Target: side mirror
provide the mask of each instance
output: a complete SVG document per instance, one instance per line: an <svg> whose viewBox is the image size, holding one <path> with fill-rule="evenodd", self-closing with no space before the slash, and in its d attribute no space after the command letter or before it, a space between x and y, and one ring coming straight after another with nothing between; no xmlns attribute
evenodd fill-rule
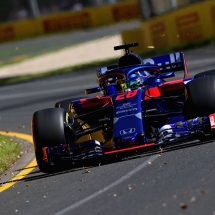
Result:
<svg viewBox="0 0 215 215"><path fill-rule="evenodd" d="M85 89L85 94L89 94L93 93L100 92L100 88L98 87L93 87L95 88Z"/></svg>

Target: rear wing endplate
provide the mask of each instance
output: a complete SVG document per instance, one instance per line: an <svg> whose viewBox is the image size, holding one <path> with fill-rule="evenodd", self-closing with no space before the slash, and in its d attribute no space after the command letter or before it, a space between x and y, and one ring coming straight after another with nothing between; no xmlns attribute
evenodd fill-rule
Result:
<svg viewBox="0 0 215 215"><path fill-rule="evenodd" d="M161 73L174 72L183 70L184 72L184 78L188 78L188 72L186 64L186 60L185 60L183 52L178 52L174 53L160 56L157 56L152 58L144 59L143 62L145 64L158 65L160 69Z"/></svg>

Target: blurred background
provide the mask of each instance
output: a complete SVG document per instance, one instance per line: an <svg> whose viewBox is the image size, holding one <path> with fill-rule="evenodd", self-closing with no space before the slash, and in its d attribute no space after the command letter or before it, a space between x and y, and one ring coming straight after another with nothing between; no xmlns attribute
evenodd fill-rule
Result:
<svg viewBox="0 0 215 215"><path fill-rule="evenodd" d="M87 63L100 61L119 57L123 53L119 52L113 52L113 46L136 41L140 44L132 50L142 56L149 55L156 55L169 52L173 50L184 50L187 48L199 47L203 45L215 43L215 0L0 0L0 77L6 77L14 75L8 64L29 60L21 69L14 66L14 71L18 76L17 71L29 73L34 72L45 72ZM38 64L36 56L42 55L43 62ZM54 61L53 54L57 55ZM89 52L94 53L89 56Z"/></svg>
<svg viewBox="0 0 215 215"><path fill-rule="evenodd" d="M98 7L103 5L114 4L121 2L132 1L130 0L0 0L0 23L35 17L38 17L55 13L61 13L71 11L80 11L86 8ZM205 0L137 0L141 10L142 19L147 19L153 16L159 15L180 7L201 1Z"/></svg>

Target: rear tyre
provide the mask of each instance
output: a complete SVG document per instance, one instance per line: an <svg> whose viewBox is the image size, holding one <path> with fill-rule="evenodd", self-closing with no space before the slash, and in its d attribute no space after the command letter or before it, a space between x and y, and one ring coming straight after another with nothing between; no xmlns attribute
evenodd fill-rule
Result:
<svg viewBox="0 0 215 215"><path fill-rule="evenodd" d="M56 102L55 106L53 107L60 108L64 108L69 114L70 110L69 106L72 101L73 100L75 99L67 99L65 100L64 100Z"/></svg>
<svg viewBox="0 0 215 215"><path fill-rule="evenodd" d="M206 71L196 74L194 77L194 79L207 76L215 76L215 69L210 70Z"/></svg>
<svg viewBox="0 0 215 215"><path fill-rule="evenodd" d="M36 158L39 169L43 172L52 172L58 170L58 160L53 160L47 155L46 150L47 147L53 147L58 145L71 143L75 141L75 135L73 131L68 127L68 123L70 123L70 119L66 111L62 108L51 108L38 111L33 114L32 123L32 130L33 138L35 153Z"/></svg>
<svg viewBox="0 0 215 215"><path fill-rule="evenodd" d="M71 102L75 100L79 100L83 98L84 97L78 97L74 98L71 98L63 100L56 102L56 103L54 107L59 108L64 108L69 114L71 112L70 107Z"/></svg>
<svg viewBox="0 0 215 215"><path fill-rule="evenodd" d="M73 113L71 111L70 105L72 101L77 100L83 99L83 97L74 97L76 98L71 98L63 100L56 102L54 107L57 108L62 108L66 110L67 113L68 111L70 118L70 119L73 124L73 126L74 128L79 130L81 127L79 122L77 121L79 120L75 120L74 117Z"/></svg>
<svg viewBox="0 0 215 215"><path fill-rule="evenodd" d="M184 110L186 114L186 118L193 118L202 116L206 116L212 113L215 113L215 76L208 76L204 77L200 77L191 81L186 85L187 95L187 99L185 103Z"/></svg>

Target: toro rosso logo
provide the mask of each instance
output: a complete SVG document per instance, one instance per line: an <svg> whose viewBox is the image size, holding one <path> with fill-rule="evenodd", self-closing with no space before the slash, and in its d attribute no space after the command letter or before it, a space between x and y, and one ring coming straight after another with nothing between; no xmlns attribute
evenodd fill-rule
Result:
<svg viewBox="0 0 215 215"><path fill-rule="evenodd" d="M124 135L134 133L135 132L135 128L130 128L126 129L120 130L120 135Z"/></svg>

